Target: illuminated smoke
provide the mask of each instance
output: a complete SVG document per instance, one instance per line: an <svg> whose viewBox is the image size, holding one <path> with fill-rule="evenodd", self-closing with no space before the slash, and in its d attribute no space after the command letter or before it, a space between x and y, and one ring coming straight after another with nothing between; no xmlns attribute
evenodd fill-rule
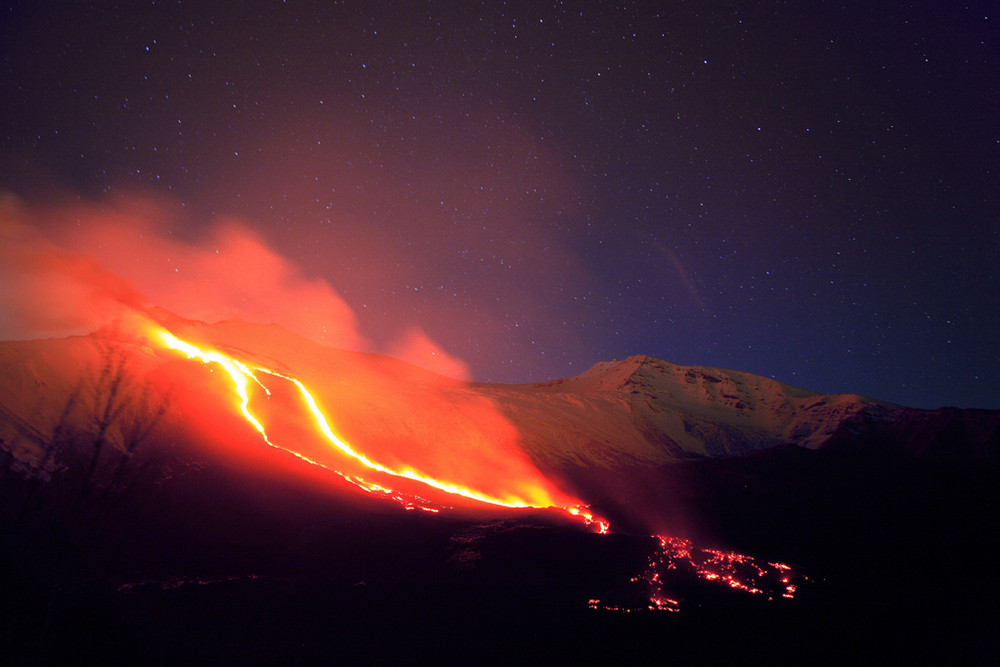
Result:
<svg viewBox="0 0 1000 667"><path fill-rule="evenodd" d="M387 350L389 355L417 366L431 370L447 377L463 380L470 380L471 376L468 364L448 354L438 345L420 328L414 327L405 332L403 338Z"/></svg>
<svg viewBox="0 0 1000 667"><path fill-rule="evenodd" d="M0 279L5 287L0 296L0 339L28 339L89 333L132 311L141 311L156 305L187 318L211 322L225 320L274 323L324 345L353 350L368 350L372 347L360 330L355 312L328 282L306 274L299 266L270 248L263 238L235 217L213 220L194 238L181 233L192 225L180 206L163 200L128 198L99 204L75 203L70 205L30 206L7 194L0 202ZM403 327L404 334L386 351L406 361L461 380L469 377L468 364L448 354L419 327Z"/></svg>
<svg viewBox="0 0 1000 667"><path fill-rule="evenodd" d="M143 307L141 295L130 282L113 272L93 258L56 243L31 224L31 218L15 199L6 195L0 202L0 284L0 339L21 339L87 333L109 322L126 309Z"/></svg>
<svg viewBox="0 0 1000 667"><path fill-rule="evenodd" d="M20 324L15 331L0 331L2 338L23 337L32 333L50 336L89 332L121 308L141 308L143 304L159 306L193 319L215 320L236 319L278 324L319 342L353 349L364 348L353 311L326 282L304 275L293 263L271 250L260 237L236 220L216 221L204 235L192 240L178 239L177 213L167 205L142 200L129 200L113 205L81 205L43 209L6 204L2 212L4 233L0 254L5 260L4 280L9 287L2 307Z"/></svg>

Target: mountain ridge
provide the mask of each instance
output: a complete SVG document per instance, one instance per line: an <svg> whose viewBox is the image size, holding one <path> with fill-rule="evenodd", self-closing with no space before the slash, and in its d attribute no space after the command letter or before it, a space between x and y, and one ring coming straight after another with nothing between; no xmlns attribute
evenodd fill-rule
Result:
<svg viewBox="0 0 1000 667"><path fill-rule="evenodd" d="M632 456L633 461L657 465L677 459L744 455L763 448L789 444L818 449L834 434L842 421L862 412L891 414L902 407L855 394L824 395L751 373L721 368L677 365L646 355L635 355L622 361L600 362L577 376L531 385L514 385L493 391L494 398L503 406L524 401L512 398L511 393L539 392L546 395L549 408L567 404L587 405L592 423L602 409L628 413L634 434L643 436L650 447L638 447L646 454ZM546 419L536 409L533 414L518 416L525 411L512 406L507 412L513 420L528 419L522 431L529 434L540 432ZM612 435L601 444L613 450L622 439L629 437L628 428L606 428ZM575 458L580 462L601 463L579 449ZM549 431L549 437L560 438Z"/></svg>
<svg viewBox="0 0 1000 667"><path fill-rule="evenodd" d="M434 407L461 412L465 406L489 402L517 431L521 446L535 462L552 469L568 465L628 468L694 458L740 456L762 449L789 444L812 449L830 446L842 448L863 442L874 448L877 440L890 441L888 448L912 455L930 457L953 455L992 458L996 456L1000 411L909 408L855 394L822 394L748 372L705 366L683 366L645 355L597 363L579 375L533 384L468 383L448 378L383 355L340 350L313 343L277 326L224 321L213 324L190 321L158 310L155 319L199 340L251 359L266 361L319 386L319 391L349 430L352 415L365 422L392 420L392 410L429 393L440 398ZM0 401L5 413L30 424L32 410L44 412L44 402L57 402L74 384L72 377L100 364L94 356L102 346L124 344L127 337L111 328L87 336L41 341L0 342ZM163 362L164 352L141 344L131 351L143 357L144 372ZM362 438L374 429L391 438L396 431L385 423L356 431ZM348 399L364 402L372 413L361 416ZM947 434L973 441L956 443L947 441ZM920 434L916 442L907 445L906 438Z"/></svg>
<svg viewBox="0 0 1000 667"><path fill-rule="evenodd" d="M909 408L855 394L821 394L747 372L713 367L677 365L644 354L598 363L577 376L532 384L471 383L448 378L383 355L340 350L319 345L276 326L229 321L209 324L187 320L157 309L154 319L196 339L295 376L314 387L318 397L355 442L405 440L423 448L433 448L442 428L455 431L451 440L466 447L505 431L503 447L520 449L538 466L550 472L580 466L614 469L657 466L683 460L740 456L782 445L879 451L928 458L950 457L996 458L1000 436L1000 411ZM136 384L168 363L178 363L175 355L112 327L87 336L39 341L0 342L0 436L11 455L28 463L38 458L38 435L52 429L69 393L104 363L99 354L117 346L131 358L129 370L139 375ZM35 441L33 453L16 447Z"/></svg>

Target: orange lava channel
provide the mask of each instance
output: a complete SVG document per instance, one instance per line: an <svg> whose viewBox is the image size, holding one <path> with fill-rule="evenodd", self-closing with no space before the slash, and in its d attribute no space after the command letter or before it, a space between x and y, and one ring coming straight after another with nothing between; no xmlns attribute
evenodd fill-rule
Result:
<svg viewBox="0 0 1000 667"><path fill-rule="evenodd" d="M251 381L260 386L266 393L271 394L256 373L263 373L292 382L298 389L314 420L316 428L335 449L371 470L415 481L444 492L491 505L510 508L543 509L515 496L501 498L486 494L459 484L434 478L409 468L392 469L371 459L354 448L335 433L315 398L302 382L295 378L261 367L253 368L217 350L201 348L178 338L166 330L158 328L154 330L154 337L168 348L182 353L190 359L198 359L204 364L217 364L225 370L231 379L243 416L260 434L266 444L290 453L309 463L328 469L368 492L390 497L410 508L415 507L431 511L437 511L419 499L408 500L390 489L341 473L295 451L275 444L269 438L265 428L251 411L249 405L249 389ZM590 525L595 525L598 532L607 533L609 526L607 522L595 517L580 507L554 507Z"/></svg>

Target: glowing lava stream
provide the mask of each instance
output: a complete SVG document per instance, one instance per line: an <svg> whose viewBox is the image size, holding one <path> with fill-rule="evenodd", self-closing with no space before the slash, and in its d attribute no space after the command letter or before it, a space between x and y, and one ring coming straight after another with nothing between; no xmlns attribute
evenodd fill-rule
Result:
<svg viewBox="0 0 1000 667"><path fill-rule="evenodd" d="M456 484L439 480L409 469L394 470L370 459L335 434L313 395L298 379L261 367L253 368L217 350L201 348L179 339L165 329L157 328L152 333L164 346L207 364L219 364L230 376L244 417L259 433L266 444L333 473L368 492L394 500L407 508L438 512L425 499L393 490L341 472L292 449L271 442L263 425L250 410L249 382L254 382L270 397L271 392L254 371L292 382L296 386L315 421L316 427L337 450L371 470L415 481L445 492L491 505L517 509L555 509L563 512L604 534L610 531L610 523L587 512L585 506L566 507L553 505L545 508L514 497L499 498ZM752 558L737 553L695 548L688 540L654 535L660 545L650 558L645 572L632 581L645 580L651 589L645 608L654 611L679 611L681 602L665 595L660 570L685 570L706 581L717 581L731 588L754 594L792 599L796 593L796 581L808 581L807 577L796 573L786 564L769 562L766 568ZM591 598L589 608L630 612L639 608L609 604Z"/></svg>
<svg viewBox="0 0 1000 667"><path fill-rule="evenodd" d="M244 417L260 434L266 444L291 454L304 461L331 471L369 492L393 498L409 509L418 508L430 511L439 511L418 498L410 500L390 489L345 474L293 450L277 445L270 440L264 427L250 410L248 386L252 380L270 396L270 392L254 371L260 372L292 382L297 387L310 411L320 432L340 452L374 471L419 482L436 489L490 505L519 509L545 509L515 497L499 498L456 484L439 480L410 469L394 470L368 458L334 433L326 417L311 393L300 380L269 369L259 367L252 369L242 362L216 350L206 350L179 339L165 329L156 329L154 334L166 347L181 352L191 359L197 358L204 364L219 364L229 375L240 401L240 408ZM610 525L579 507L555 507L581 520L587 525L596 524L598 532L607 533Z"/></svg>

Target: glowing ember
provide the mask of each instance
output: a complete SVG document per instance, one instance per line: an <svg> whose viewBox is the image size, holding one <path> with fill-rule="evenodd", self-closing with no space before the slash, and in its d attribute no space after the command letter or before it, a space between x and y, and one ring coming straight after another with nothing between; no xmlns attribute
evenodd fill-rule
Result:
<svg viewBox="0 0 1000 667"><path fill-rule="evenodd" d="M680 611L680 601L665 595L665 584L662 573L673 571L675 577L685 573L709 582L718 582L732 589L755 595L767 595L769 601L779 597L790 599L795 597L797 586L791 581L808 581L808 577L794 572L790 566L782 563L769 562L761 564L751 557L736 552L696 548L689 540L663 536L655 536L660 545L649 558L646 569L633 582L643 581L649 588L648 602L645 608L651 611ZM624 607L612 604L602 604L600 600L589 600L589 608L613 611L637 611L639 607Z"/></svg>

